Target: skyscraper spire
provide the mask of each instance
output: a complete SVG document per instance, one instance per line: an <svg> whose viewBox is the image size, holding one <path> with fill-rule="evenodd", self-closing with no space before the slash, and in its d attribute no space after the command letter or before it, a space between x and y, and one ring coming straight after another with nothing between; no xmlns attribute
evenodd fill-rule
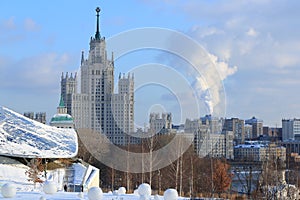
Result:
<svg viewBox="0 0 300 200"><path fill-rule="evenodd" d="M99 24L99 12L101 11L99 7L96 8L97 16L96 14L97 18L97 27L95 37L96 40L100 40L101 36L100 37Z"/></svg>
<svg viewBox="0 0 300 200"><path fill-rule="evenodd" d="M114 53L112 51L112 55L111 60L113 67L114 65Z"/></svg>
<svg viewBox="0 0 300 200"><path fill-rule="evenodd" d="M84 51L82 51L81 62L82 65L84 61Z"/></svg>

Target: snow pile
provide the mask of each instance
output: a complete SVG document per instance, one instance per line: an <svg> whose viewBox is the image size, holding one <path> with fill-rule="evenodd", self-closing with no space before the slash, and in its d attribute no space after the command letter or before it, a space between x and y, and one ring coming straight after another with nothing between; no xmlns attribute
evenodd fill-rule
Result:
<svg viewBox="0 0 300 200"><path fill-rule="evenodd" d="M8 164L0 164L0 187L5 184L8 183L13 183L16 187L17 191L21 191L19 190L26 191L31 191L33 188L33 184L30 182L28 182L28 176L25 175L25 173L29 168L26 166L20 163L14 162L16 163ZM0 159L1 161L1 157Z"/></svg>
<svg viewBox="0 0 300 200"><path fill-rule="evenodd" d="M151 187L150 185L146 183L141 183L143 184L139 185L138 189L138 193L140 196L140 200L149 200L151 195Z"/></svg>
<svg viewBox="0 0 300 200"><path fill-rule="evenodd" d="M164 200L177 200L178 198L178 194L177 190L173 189L167 189L164 193Z"/></svg>
<svg viewBox="0 0 300 200"><path fill-rule="evenodd" d="M151 194L151 187L150 185L146 183L141 183L143 184L139 185L138 190L138 194L142 196L150 196Z"/></svg>
<svg viewBox="0 0 300 200"><path fill-rule="evenodd" d="M76 156L78 149L77 135L74 129L61 129L43 124L30 119L22 115L8 109L0 106L0 155L6 155L18 157L37 158L35 157L44 158L68 158Z"/></svg>
<svg viewBox="0 0 300 200"><path fill-rule="evenodd" d="M97 187L93 187L89 189L88 192L88 196L89 200L101 200L103 196L103 193L101 188Z"/></svg>
<svg viewBox="0 0 300 200"><path fill-rule="evenodd" d="M126 188L124 187L120 187L118 190L118 194L122 194L120 195L126 194Z"/></svg>
<svg viewBox="0 0 300 200"><path fill-rule="evenodd" d="M1 189L1 193L3 197L7 198L11 198L15 196L16 194L16 188L14 184L10 183L7 183L3 185Z"/></svg>
<svg viewBox="0 0 300 200"><path fill-rule="evenodd" d="M47 194L53 194L57 192L57 187L55 183L56 182L50 181L46 181L45 183L44 181L43 187L43 191Z"/></svg>

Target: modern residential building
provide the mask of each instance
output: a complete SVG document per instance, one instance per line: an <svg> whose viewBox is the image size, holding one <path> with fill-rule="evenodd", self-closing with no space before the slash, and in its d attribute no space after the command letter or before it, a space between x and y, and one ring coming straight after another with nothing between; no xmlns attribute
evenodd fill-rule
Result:
<svg viewBox="0 0 300 200"><path fill-rule="evenodd" d="M253 138L252 135L252 125L246 124L244 125L245 133L245 140L249 140Z"/></svg>
<svg viewBox="0 0 300 200"><path fill-rule="evenodd" d="M282 119L282 139L283 141L290 140L294 140L300 137L300 119L296 119L296 118L294 119Z"/></svg>
<svg viewBox="0 0 300 200"><path fill-rule="evenodd" d="M263 135L263 121L254 117L250 118L252 119L245 120L245 124L253 126L252 127L252 138L257 138L262 135Z"/></svg>
<svg viewBox="0 0 300 200"><path fill-rule="evenodd" d="M200 118L202 122L202 124L205 124L209 126L210 130L211 133L214 134L220 134L222 131L224 121L223 118L220 118L214 117L210 115L205 115L205 116Z"/></svg>
<svg viewBox="0 0 300 200"><path fill-rule="evenodd" d="M236 145L234 148L234 159L238 161L249 161L260 162L268 160L275 161L273 160L278 160L282 162L285 162L286 158L286 148L282 146L274 144L266 144L260 143L257 141L247 141L249 142L245 142L245 144Z"/></svg>
<svg viewBox="0 0 300 200"><path fill-rule="evenodd" d="M282 128L272 127L264 126L263 129L263 135L269 137L274 141L281 141L282 139Z"/></svg>
<svg viewBox="0 0 300 200"><path fill-rule="evenodd" d="M232 131L226 131L224 132L223 130L222 135L224 135L225 139L225 155L226 159L234 159L234 135Z"/></svg>
<svg viewBox="0 0 300 200"><path fill-rule="evenodd" d="M66 76L62 75L61 80L61 94L66 104L67 109L67 113L71 115L74 119L76 129L91 129L106 135L111 142L116 144L123 145L134 142L135 138L129 136L134 130L134 78L133 74L123 75L119 74L118 85L118 93L114 93L114 67L115 69L113 53L111 53L111 59L108 58L107 54L105 37L101 37L99 29L99 16L100 10L98 7L96 10L97 15L96 32L94 37L91 37L89 45L90 45L89 54L86 59L83 51L81 56L80 77L80 83L78 79L77 74L69 76L67 73ZM77 85L80 86L80 91L77 91Z"/></svg>
<svg viewBox="0 0 300 200"><path fill-rule="evenodd" d="M193 133L194 135L194 148L196 153L201 157L221 157L229 159L233 159L233 133L232 131L228 131L224 132L225 134L219 133L221 134L211 133L210 130L211 130L209 124L203 124L201 119L192 120L188 119L187 119L185 123L185 127L184 132L187 133Z"/></svg>
<svg viewBox="0 0 300 200"><path fill-rule="evenodd" d="M297 153L300 154L300 140L288 140L280 142L281 145L285 147L286 147L286 152L289 154L293 153Z"/></svg>
<svg viewBox="0 0 300 200"><path fill-rule="evenodd" d="M240 144L244 143L245 139L245 133L244 120L237 118L232 118L230 119L225 119L223 128L223 132L230 131L234 132L233 133L234 139L234 145Z"/></svg>

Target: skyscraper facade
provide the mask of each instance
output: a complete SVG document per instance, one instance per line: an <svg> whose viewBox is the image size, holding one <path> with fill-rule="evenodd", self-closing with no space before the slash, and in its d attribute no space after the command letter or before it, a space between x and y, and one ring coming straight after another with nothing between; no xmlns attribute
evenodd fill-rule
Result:
<svg viewBox="0 0 300 200"><path fill-rule="evenodd" d="M234 140L234 145L240 144L244 143L245 135L245 133L244 120L237 118L232 118L230 119L225 119L224 125L223 127L223 131L231 131L233 132Z"/></svg>
<svg viewBox="0 0 300 200"><path fill-rule="evenodd" d="M300 136L300 119L296 119L296 118L294 119L282 119L282 140L285 141L290 140L294 140Z"/></svg>
<svg viewBox="0 0 300 200"><path fill-rule="evenodd" d="M101 37L99 29L99 18L100 8L96 9L97 16L96 31L95 36L90 38L89 46L90 46L88 57L86 59L83 51L81 56L80 77L80 84L78 80L77 74L69 76L66 73L66 76L62 75L61 80L61 93L67 108L67 113L71 115L74 119L76 129L85 128L94 130L106 135L110 141L116 144L124 145L130 142L133 138L128 135L134 132L134 79L133 74L123 75L119 74L118 87L118 93L114 93L114 62L113 53L112 51L110 60L107 55L105 37ZM77 85L80 85L80 92L77 91Z"/></svg>
<svg viewBox="0 0 300 200"><path fill-rule="evenodd" d="M263 120L259 119L255 118L257 117L252 117L251 119L245 120L245 124L251 125L252 127L252 138L256 138L262 135L263 135Z"/></svg>

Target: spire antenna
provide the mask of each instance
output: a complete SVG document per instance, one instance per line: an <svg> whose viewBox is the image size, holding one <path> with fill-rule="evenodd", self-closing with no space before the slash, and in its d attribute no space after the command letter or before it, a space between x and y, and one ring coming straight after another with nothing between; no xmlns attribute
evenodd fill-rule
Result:
<svg viewBox="0 0 300 200"><path fill-rule="evenodd" d="M84 60L84 51L82 49L81 62L81 66L83 64Z"/></svg>
<svg viewBox="0 0 300 200"><path fill-rule="evenodd" d="M99 40L101 36L100 37L99 24L99 14L101 10L98 6L96 9L97 15L96 14L97 18L97 27L95 37L96 40Z"/></svg>

